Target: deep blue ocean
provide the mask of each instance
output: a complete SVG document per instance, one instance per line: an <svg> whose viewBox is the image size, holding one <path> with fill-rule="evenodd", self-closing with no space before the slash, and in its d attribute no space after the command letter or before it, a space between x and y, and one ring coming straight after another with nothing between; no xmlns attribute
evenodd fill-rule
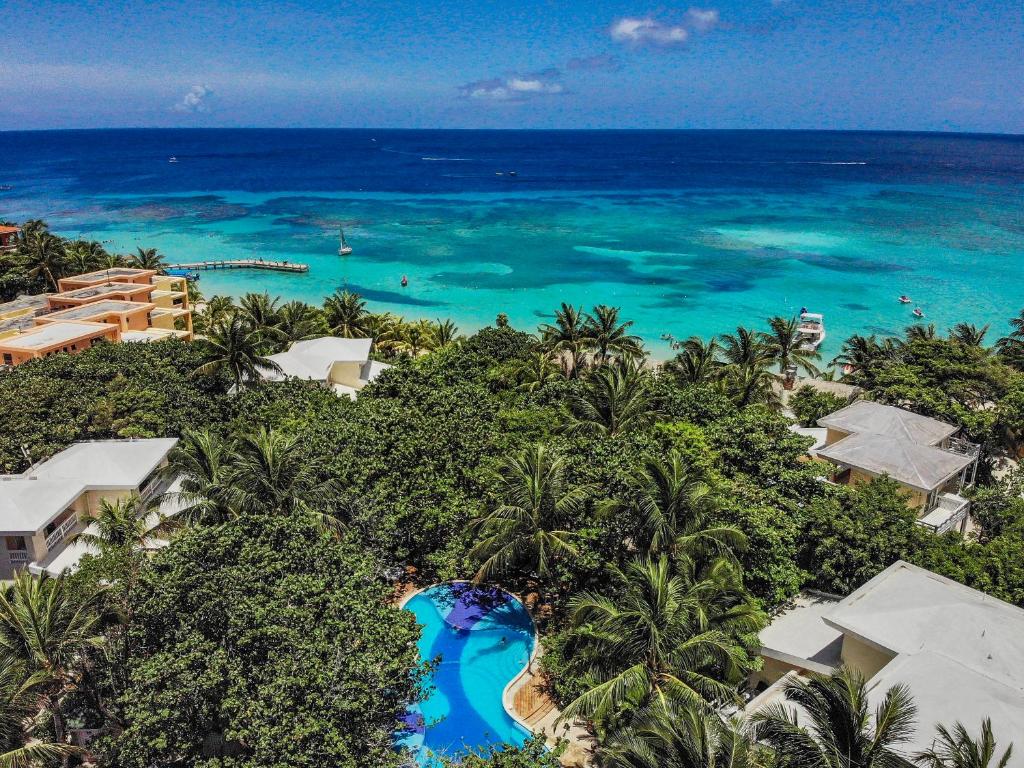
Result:
<svg viewBox="0 0 1024 768"><path fill-rule="evenodd" d="M113 251L156 246L172 261L259 256L309 263L307 275L241 272L204 273L200 285L205 295L267 290L278 296L316 301L340 286L361 291L376 309L412 317L453 317L465 331L490 323L499 311L531 330L563 300L586 305L602 302L620 306L658 353L663 333L706 335L806 307L825 313L831 353L849 332L898 332L914 318L895 298L906 292L940 329L961 320L992 324L999 333L1024 304L1024 136L774 131L516 131L254 130L133 130L0 133L0 194L0 219L46 218L59 233L101 240ZM346 260L336 256L339 225L355 249Z"/></svg>

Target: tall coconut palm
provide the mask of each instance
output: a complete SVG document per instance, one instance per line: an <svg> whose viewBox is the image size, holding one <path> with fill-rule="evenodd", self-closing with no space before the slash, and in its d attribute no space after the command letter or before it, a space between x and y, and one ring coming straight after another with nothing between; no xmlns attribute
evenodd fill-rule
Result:
<svg viewBox="0 0 1024 768"><path fill-rule="evenodd" d="M39 698L40 690L49 677L47 673L38 670L30 675L22 662L5 653L0 658L0 768L32 768L36 766L52 764L79 751L68 745L39 740Z"/></svg>
<svg viewBox="0 0 1024 768"><path fill-rule="evenodd" d="M739 325L734 333L721 335L722 357L727 364L734 367L745 369L753 369L769 364L775 358L771 349L765 342L762 334Z"/></svg>
<svg viewBox="0 0 1024 768"><path fill-rule="evenodd" d="M928 750L918 753L915 758L916 762L927 768L1007 768L1013 753L1013 743L1009 744L1003 753L997 756L997 742L993 732L991 719L984 719L981 724L980 736L977 740L973 738L962 723L957 722L951 730L940 724L937 729L937 742Z"/></svg>
<svg viewBox="0 0 1024 768"><path fill-rule="evenodd" d="M986 336L990 326L987 324L979 328L973 324L962 322L957 324L948 330L948 337L966 346L982 348Z"/></svg>
<svg viewBox="0 0 1024 768"><path fill-rule="evenodd" d="M433 329L434 337L438 347L442 347L452 343L459 339L458 329L455 323L451 319L442 321L439 318L434 324Z"/></svg>
<svg viewBox="0 0 1024 768"><path fill-rule="evenodd" d="M55 741L64 744L67 733L63 704L67 695L75 689L81 677L83 657L87 649L100 646L103 642L99 604L102 592L96 591L84 594L71 588L65 577L32 576L27 571L17 574L9 587L0 594L0 647L22 662L30 674L41 673L44 677L39 689L43 705L51 715Z"/></svg>
<svg viewBox="0 0 1024 768"><path fill-rule="evenodd" d="M322 479L319 465L305 455L296 436L277 430L261 428L257 432L243 437L238 444L237 455L230 473L230 483L240 508L245 511L266 512L281 514L307 514L313 517L327 530L337 531L342 524L334 515L341 489L333 479Z"/></svg>
<svg viewBox="0 0 1024 768"><path fill-rule="evenodd" d="M746 727L739 722L723 721L717 716L693 708L661 707L650 707L630 718L627 723L613 730L602 742L599 752L600 768L767 768L767 757L751 738Z"/></svg>
<svg viewBox="0 0 1024 768"><path fill-rule="evenodd" d="M601 304L594 307L584 324L585 344L593 353L595 362L599 365L606 364L612 357L621 358L634 358L642 355L642 342L639 336L629 334L628 330L633 325L632 321L620 322L619 308Z"/></svg>
<svg viewBox="0 0 1024 768"><path fill-rule="evenodd" d="M391 346L392 349L414 358L425 352L435 349L437 345L434 326L429 321L421 320L413 323L402 323L399 327Z"/></svg>
<svg viewBox="0 0 1024 768"><path fill-rule="evenodd" d="M283 350L288 348L292 343L321 337L328 335L329 329L322 313L319 309L299 301L290 301L283 305L277 314L278 323L276 327L277 332L275 339L279 348Z"/></svg>
<svg viewBox="0 0 1024 768"><path fill-rule="evenodd" d="M518 384L518 390L532 392L543 387L548 382L559 377L562 370L556 361L552 353L540 350L518 362L515 369L515 379Z"/></svg>
<svg viewBox="0 0 1024 768"><path fill-rule="evenodd" d="M665 461L659 458L648 458L632 478L632 493L628 499L615 502L616 509L632 508L639 520L643 537L640 542L651 556L666 554L674 561L684 563L690 571L717 558L735 559L734 553L746 549L747 537L735 526L715 525L711 521L719 506L716 496L707 481L692 471L678 451L672 450Z"/></svg>
<svg viewBox="0 0 1024 768"><path fill-rule="evenodd" d="M168 501L175 510L174 517L165 523L166 527L221 524L237 516L239 503L232 482L232 470L236 457L235 444L205 430L186 430L168 456L168 463L162 471L163 477L173 484L160 498L160 502Z"/></svg>
<svg viewBox="0 0 1024 768"><path fill-rule="evenodd" d="M817 375L820 371L813 363L821 357L819 352L802 348L803 341L799 331L800 320L795 317L787 319L776 315L768 320L770 331L760 336L767 349L767 354L778 363L779 373L783 373L791 363L811 376Z"/></svg>
<svg viewBox="0 0 1024 768"><path fill-rule="evenodd" d="M582 391L570 398L568 420L564 429L569 433L602 435L610 437L649 424L655 415L650 398L650 374L631 363L625 363L604 367L592 373Z"/></svg>
<svg viewBox="0 0 1024 768"><path fill-rule="evenodd" d="M554 561L561 557L572 555L577 551L569 525L571 520L581 513L591 489L585 486L570 486L566 480L564 461L539 443L505 459L497 471L495 478L498 503L471 525L477 539L470 552L470 557L482 562L474 578L479 581L520 573L534 580L539 585L550 577Z"/></svg>
<svg viewBox="0 0 1024 768"><path fill-rule="evenodd" d="M155 248L146 248L138 247L135 254L131 254L129 258L133 267L150 270L156 270L161 273L165 272L166 268L166 263L162 254Z"/></svg>
<svg viewBox="0 0 1024 768"><path fill-rule="evenodd" d="M247 315L253 326L261 331L265 340L269 341L277 336L277 328L280 322L278 303L280 297L271 297L268 292L258 293L251 292L244 295L239 302L239 310Z"/></svg>
<svg viewBox="0 0 1024 768"><path fill-rule="evenodd" d="M110 501L105 499L101 500L98 510L89 517L89 525L84 532L77 534L76 539L98 551L101 555L136 552L152 547L157 540L156 527L147 521L146 509L139 496L133 495L126 498Z"/></svg>
<svg viewBox="0 0 1024 768"><path fill-rule="evenodd" d="M570 601L572 627L571 650L588 664L589 689L562 710L562 720L581 716L602 721L626 710L673 706L707 712L717 703L737 700L734 687L722 681L739 677L746 654L719 620L717 585L711 581L693 582L673 570L667 555L657 559L632 561L624 569L612 568L608 594L583 592ZM735 625L759 626L747 618L737 619Z"/></svg>
<svg viewBox="0 0 1024 768"><path fill-rule="evenodd" d="M719 379L721 374L721 363L719 359L720 347L714 338L706 342L696 336L692 336L682 344L682 350L671 360L665 364L665 370L671 373L682 385L698 385L711 383Z"/></svg>
<svg viewBox="0 0 1024 768"><path fill-rule="evenodd" d="M786 701L766 706L754 715L755 737L775 750L779 768L910 768L914 765L897 750L912 737L916 710L908 689L900 685L889 688L873 714L869 710L868 686L863 676L846 667L829 677L815 676L808 680L795 678L785 683L783 688Z"/></svg>
<svg viewBox="0 0 1024 768"><path fill-rule="evenodd" d="M562 302L560 309L555 312L554 323L541 325L539 329L543 347L558 354L568 377L576 377L580 374L583 364L584 351L587 340L587 325L590 319L588 315L579 308L574 307L566 302Z"/></svg>
<svg viewBox="0 0 1024 768"><path fill-rule="evenodd" d="M108 253L98 241L88 241L78 240L66 245L66 254L69 269L78 274L94 271L102 268Z"/></svg>
<svg viewBox="0 0 1024 768"><path fill-rule="evenodd" d="M932 340L938 337L936 326L933 324L923 325L925 324L913 324L905 328L904 337L907 342Z"/></svg>
<svg viewBox="0 0 1024 768"><path fill-rule="evenodd" d="M359 294L345 290L336 292L324 300L324 310L327 321L334 335L344 338L361 338L370 335L369 318L369 313L366 309L366 303Z"/></svg>
<svg viewBox="0 0 1024 768"><path fill-rule="evenodd" d="M27 239L21 248L27 260L29 276L34 278L41 277L45 280L49 288L55 291L58 290L58 279L63 275L66 264L66 254L64 240L46 231L42 230Z"/></svg>
<svg viewBox="0 0 1024 768"><path fill-rule="evenodd" d="M884 351L879 344L875 335L865 336L854 334L844 341L839 355L833 359L832 364L849 370L846 375L855 374L862 374L885 357Z"/></svg>
<svg viewBox="0 0 1024 768"><path fill-rule="evenodd" d="M1019 370L1024 370L1024 309L1018 315L1009 321L1013 330L1007 335L998 339L995 345L996 351L1011 365Z"/></svg>
<svg viewBox="0 0 1024 768"><path fill-rule="evenodd" d="M263 351L265 344L262 330L254 325L246 314L235 313L217 321L209 330L205 339L200 342L203 346L205 362L194 371L193 375L206 375L227 371L231 377L236 391L260 381L262 372L281 372L280 366L274 361L264 356Z"/></svg>
<svg viewBox="0 0 1024 768"><path fill-rule="evenodd" d="M738 407L742 408L752 405L764 405L777 410L781 403L776 387L777 377L762 364L753 366L728 366L723 379L726 393Z"/></svg>

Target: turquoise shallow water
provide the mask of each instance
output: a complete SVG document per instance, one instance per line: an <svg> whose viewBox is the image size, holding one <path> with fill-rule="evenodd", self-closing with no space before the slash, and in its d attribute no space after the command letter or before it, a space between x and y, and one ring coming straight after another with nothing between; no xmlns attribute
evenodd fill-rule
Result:
<svg viewBox="0 0 1024 768"><path fill-rule="evenodd" d="M174 261L261 256L309 263L308 275L242 271L203 273L201 288L206 296L258 291L316 302L340 286L360 291L376 309L416 318L452 318L466 332L487 324L504 311L517 326L532 330L563 301L589 306L598 302L618 305L658 355L668 354L661 334L705 336L805 307L826 314L828 356L853 332L896 333L913 320L909 310L918 305L941 330L961 320L992 324L999 334L1024 304L1024 215L1024 142L1010 139L844 134L637 134L438 132L398 132L379 141L365 133L213 132L200 135L141 131L123 137L58 135L44 142L32 133L23 141L42 145L30 161L14 136L14 165L0 173L15 189L0 193L0 218L46 217L60 233L104 240L114 251L155 246ZM343 260L336 255L338 225L343 223L355 253ZM179 153L179 164L166 164L170 147ZM915 299L909 307L896 302L903 292ZM515 178L494 171L518 167Z"/></svg>
<svg viewBox="0 0 1024 768"><path fill-rule="evenodd" d="M513 720L504 709L501 699L504 689L526 666L534 647L533 623L524 606L512 596L500 591L475 589L463 583L439 585L426 589L410 599L405 608L413 613L421 627L421 637L418 645L421 661L440 661L425 688L427 696L414 706L407 717L408 731L401 734L398 743L411 751L421 766L439 766L438 755L450 757L500 744L521 745L529 735L528 731Z"/></svg>

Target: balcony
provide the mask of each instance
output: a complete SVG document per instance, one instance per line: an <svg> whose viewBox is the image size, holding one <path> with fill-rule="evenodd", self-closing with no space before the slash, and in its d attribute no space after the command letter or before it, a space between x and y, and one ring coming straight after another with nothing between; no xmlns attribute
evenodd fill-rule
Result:
<svg viewBox="0 0 1024 768"><path fill-rule="evenodd" d="M28 552L23 550L21 551L8 551L8 555L9 561L13 567L17 568L26 565L29 561L30 556Z"/></svg>
<svg viewBox="0 0 1024 768"><path fill-rule="evenodd" d="M71 515L57 528L48 535L45 539L47 550L51 550L62 542L66 537L77 525L79 521L76 515Z"/></svg>
<svg viewBox="0 0 1024 768"><path fill-rule="evenodd" d="M960 528L966 519L969 511L970 504L969 500L957 494L947 492L938 495L936 505L917 521L918 524L931 530L935 533L940 534Z"/></svg>

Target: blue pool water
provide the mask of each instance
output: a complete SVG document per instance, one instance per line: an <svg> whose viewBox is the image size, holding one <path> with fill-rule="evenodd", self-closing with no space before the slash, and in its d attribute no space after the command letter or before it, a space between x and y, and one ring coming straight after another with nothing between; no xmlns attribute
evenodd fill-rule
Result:
<svg viewBox="0 0 1024 768"><path fill-rule="evenodd" d="M399 745L408 748L421 766L437 766L436 755L452 757L469 750L478 751L492 745L505 744L521 745L531 734L509 716L502 705L502 695L507 684L519 674L529 661L535 643L533 623L523 604L511 595L497 590L481 589L462 583L436 585L415 595L405 606L423 627L418 651L422 661L441 660L425 686L426 698L412 707L406 718L407 730L399 734Z"/></svg>

